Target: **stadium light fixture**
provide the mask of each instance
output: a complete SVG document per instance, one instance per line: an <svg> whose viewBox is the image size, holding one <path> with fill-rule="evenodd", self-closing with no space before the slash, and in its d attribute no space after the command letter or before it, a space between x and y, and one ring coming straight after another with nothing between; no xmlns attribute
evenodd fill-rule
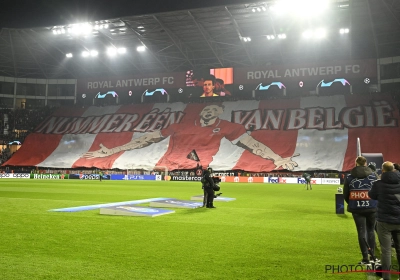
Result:
<svg viewBox="0 0 400 280"><path fill-rule="evenodd" d="M267 39L270 40L274 40L275 38L275 36L273 35L267 35Z"/></svg>
<svg viewBox="0 0 400 280"><path fill-rule="evenodd" d="M325 38L327 33L326 29L322 28L317 28L319 29L311 30L307 30L302 33L303 38L309 39L311 38L315 38L320 39Z"/></svg>
<svg viewBox="0 0 400 280"><path fill-rule="evenodd" d="M280 15L284 15L291 16L296 15L302 17L309 17L318 16L324 13L328 8L330 0L301 0L303 1L295 0L278 0L275 4L270 6L270 10L275 12Z"/></svg>
<svg viewBox="0 0 400 280"><path fill-rule="evenodd" d="M287 38L286 34L282 33L284 34L278 34L278 38L281 39L286 39Z"/></svg>
<svg viewBox="0 0 400 280"><path fill-rule="evenodd" d="M138 52L142 52L145 51L145 47L143 46L138 46L137 49Z"/></svg>
<svg viewBox="0 0 400 280"><path fill-rule="evenodd" d="M66 56L68 58L72 58L73 56L73 54L71 53L67 53Z"/></svg>
<svg viewBox="0 0 400 280"><path fill-rule="evenodd" d="M249 37L243 37L243 41L246 42L250 42L251 40L251 38Z"/></svg>
<svg viewBox="0 0 400 280"><path fill-rule="evenodd" d="M347 28L341 28L339 31L340 34L345 34L349 33L349 29Z"/></svg>
<svg viewBox="0 0 400 280"><path fill-rule="evenodd" d="M303 32L302 35L303 37L307 39L312 37L313 35L313 31L311 30L307 30Z"/></svg>
<svg viewBox="0 0 400 280"><path fill-rule="evenodd" d="M118 54L125 54L126 52L126 48L122 47L117 49Z"/></svg>
<svg viewBox="0 0 400 280"><path fill-rule="evenodd" d="M96 50L91 50L90 53L91 56L94 57L98 55L98 51Z"/></svg>
<svg viewBox="0 0 400 280"><path fill-rule="evenodd" d="M91 54L87 51L83 51L82 54L83 57L87 57Z"/></svg>
<svg viewBox="0 0 400 280"><path fill-rule="evenodd" d="M107 49L107 54L110 56L115 56L117 54L117 50L113 47L111 47Z"/></svg>
<svg viewBox="0 0 400 280"><path fill-rule="evenodd" d="M326 30L323 28L317 28L319 29L315 30L314 35L316 38L325 38L326 36Z"/></svg>

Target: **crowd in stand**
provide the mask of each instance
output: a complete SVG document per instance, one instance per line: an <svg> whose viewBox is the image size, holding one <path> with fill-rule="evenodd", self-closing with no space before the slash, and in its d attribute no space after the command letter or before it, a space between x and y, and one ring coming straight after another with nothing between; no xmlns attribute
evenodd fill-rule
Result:
<svg viewBox="0 0 400 280"><path fill-rule="evenodd" d="M50 115L53 110L48 107L44 107L40 109L0 109L0 144L6 145L11 142L18 141L22 143L26 136L34 130L46 117Z"/></svg>

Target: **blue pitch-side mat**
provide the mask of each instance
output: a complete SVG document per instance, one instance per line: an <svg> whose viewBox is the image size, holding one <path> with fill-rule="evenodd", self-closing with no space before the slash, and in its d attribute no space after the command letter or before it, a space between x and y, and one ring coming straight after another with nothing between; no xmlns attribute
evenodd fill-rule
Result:
<svg viewBox="0 0 400 280"><path fill-rule="evenodd" d="M214 201L220 201L227 202L236 200L236 198L232 198L219 196L215 198L214 197ZM193 196L192 195L191 200L199 201L203 201L204 195L198 195L197 196Z"/></svg>
<svg viewBox="0 0 400 280"><path fill-rule="evenodd" d="M138 200L121 202L109 203L104 204L100 204L84 206L71 207L67 208L53 209L47 211L62 212L75 212L89 210L100 209L98 208L109 207L127 205L132 204L130 205L138 204L147 203L155 201L165 200L170 198L150 198L148 199Z"/></svg>

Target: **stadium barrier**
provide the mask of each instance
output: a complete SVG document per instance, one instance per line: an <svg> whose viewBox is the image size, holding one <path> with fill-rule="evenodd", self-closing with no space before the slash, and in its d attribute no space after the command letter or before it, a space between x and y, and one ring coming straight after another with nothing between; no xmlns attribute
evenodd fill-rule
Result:
<svg viewBox="0 0 400 280"><path fill-rule="evenodd" d="M57 180L64 179L94 180L100 180L100 174L40 174L18 173L0 173L0 179L42 179L46 180L51 179ZM284 184L288 183L295 184L305 184L304 178L292 177L256 177L234 176L220 176L222 182L255 183L261 183ZM102 175L102 180L142 180L161 181L164 177L161 175L134 175L113 174L109 175ZM189 181L200 182L201 178L200 176L165 176L164 179L168 181ZM340 185L340 178L311 178L311 184L325 184Z"/></svg>

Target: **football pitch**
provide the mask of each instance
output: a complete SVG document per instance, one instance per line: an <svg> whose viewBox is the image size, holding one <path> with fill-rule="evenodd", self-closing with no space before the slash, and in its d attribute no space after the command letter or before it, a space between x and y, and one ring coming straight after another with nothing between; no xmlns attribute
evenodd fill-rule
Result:
<svg viewBox="0 0 400 280"><path fill-rule="evenodd" d="M99 214L99 209L79 212L53 212L47 210L54 209L162 197L189 200L192 196L202 194L201 183L190 182L148 181L106 181L1 179L0 184L0 221L1 225L0 260L0 279L163 279L347 279L368 279L364 272L338 274L338 265L344 271L361 260L355 226L350 213L335 215L335 195L338 186L328 185L314 185L312 191L305 189L304 185L290 184L257 184L221 183L222 196L236 198L230 202L216 202L217 209L175 209L175 213L151 218L147 217L109 216Z"/></svg>

